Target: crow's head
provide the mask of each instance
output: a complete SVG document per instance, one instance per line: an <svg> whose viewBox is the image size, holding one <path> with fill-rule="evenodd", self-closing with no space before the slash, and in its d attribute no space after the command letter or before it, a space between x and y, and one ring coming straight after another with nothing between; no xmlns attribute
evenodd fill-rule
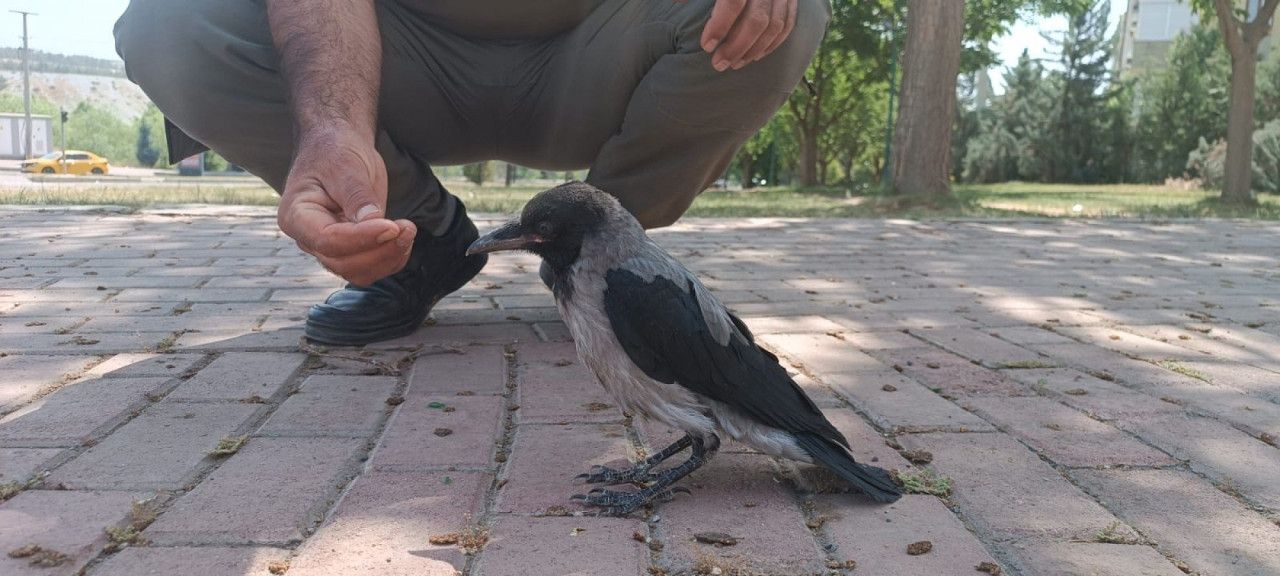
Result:
<svg viewBox="0 0 1280 576"><path fill-rule="evenodd" d="M590 234L615 226L618 221L633 220L616 199L591 185L580 182L570 182L540 193L528 202L518 218L479 238L467 250L467 255L507 250L526 250L539 256L556 268L568 267L577 259L585 238Z"/></svg>

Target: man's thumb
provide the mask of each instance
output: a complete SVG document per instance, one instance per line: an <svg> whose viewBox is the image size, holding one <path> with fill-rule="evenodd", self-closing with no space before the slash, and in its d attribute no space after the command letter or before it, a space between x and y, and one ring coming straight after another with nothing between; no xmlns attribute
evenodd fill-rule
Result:
<svg viewBox="0 0 1280 576"><path fill-rule="evenodd" d="M350 221L358 223L373 218L381 218L385 214L383 209L370 192L367 186L355 185L348 187L341 202L344 214Z"/></svg>

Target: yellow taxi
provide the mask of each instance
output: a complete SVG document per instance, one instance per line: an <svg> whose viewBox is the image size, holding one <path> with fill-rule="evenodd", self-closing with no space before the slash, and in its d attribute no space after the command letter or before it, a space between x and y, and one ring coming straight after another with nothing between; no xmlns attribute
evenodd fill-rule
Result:
<svg viewBox="0 0 1280 576"><path fill-rule="evenodd" d="M24 161L21 165L22 172L30 173L51 174L104 175L108 173L110 168L107 159L90 152L75 150L65 150L66 158L63 160L63 152L59 151L52 152L38 158Z"/></svg>

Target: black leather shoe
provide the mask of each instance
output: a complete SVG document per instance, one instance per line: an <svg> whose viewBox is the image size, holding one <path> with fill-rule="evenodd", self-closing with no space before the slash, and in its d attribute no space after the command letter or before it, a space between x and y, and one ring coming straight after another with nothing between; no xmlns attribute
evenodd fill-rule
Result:
<svg viewBox="0 0 1280 576"><path fill-rule="evenodd" d="M478 237L478 232L459 199L449 232L440 237L433 237L421 230L415 239L409 260L404 269L365 287L348 284L345 288L330 295L324 303L312 306L307 315L305 334L310 340L326 344L356 346L400 337L411 333L422 325L433 306L445 296L459 289L480 272L488 260L486 254L465 257L466 248Z"/></svg>

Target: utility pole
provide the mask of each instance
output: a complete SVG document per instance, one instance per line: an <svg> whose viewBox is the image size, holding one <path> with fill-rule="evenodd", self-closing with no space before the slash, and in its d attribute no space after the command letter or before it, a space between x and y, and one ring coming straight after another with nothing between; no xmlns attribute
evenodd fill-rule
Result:
<svg viewBox="0 0 1280 576"><path fill-rule="evenodd" d="M68 118L68 114L65 110L60 108L60 122L61 144L61 152L60 161L62 168L62 173L66 175L66 142L67 138L66 127L66 123Z"/></svg>
<svg viewBox="0 0 1280 576"><path fill-rule="evenodd" d="M24 95L25 125L25 144L24 157L28 159L32 158L33 141L30 94L30 54L28 30L28 17L37 13L15 10L10 10L10 12L22 15L23 23L23 73Z"/></svg>

